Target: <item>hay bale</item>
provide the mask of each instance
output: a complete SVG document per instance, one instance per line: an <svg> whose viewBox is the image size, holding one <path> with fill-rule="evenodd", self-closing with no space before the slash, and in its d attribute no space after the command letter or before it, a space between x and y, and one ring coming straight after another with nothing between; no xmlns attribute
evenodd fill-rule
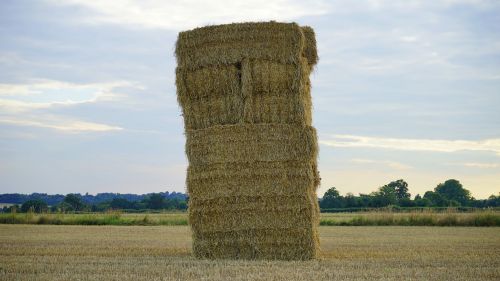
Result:
<svg viewBox="0 0 500 281"><path fill-rule="evenodd" d="M316 131L311 125L311 101L309 76L317 60L316 44L313 29L292 24L267 22L210 26L179 33L176 49L177 62L176 77L178 100L183 112L186 132L186 152L189 162L187 178L187 186L189 197L189 220L193 233L193 251L195 256L203 258L290 259L309 259L318 256L319 246L317 229L319 217L316 189L319 183L319 176L316 165L317 151Z"/></svg>
<svg viewBox="0 0 500 281"><path fill-rule="evenodd" d="M218 125L238 124L242 122L253 123L279 123L303 125L311 125L311 102L309 77L311 69L307 64L307 60L303 57L300 64L285 64L266 60L246 59L237 64L222 66L209 66L194 70L189 70L178 67L177 74L178 100L183 110L185 129L200 129Z"/></svg>
<svg viewBox="0 0 500 281"><path fill-rule="evenodd" d="M219 163L207 165L189 165L187 173L187 181L189 189L189 193L193 200L208 200L231 196L269 196L267 197L301 194L308 192L314 192L319 182L319 176L315 164L311 161L295 161L278 161L270 162L266 161L258 162L258 165L252 162L239 162Z"/></svg>
<svg viewBox="0 0 500 281"><path fill-rule="evenodd" d="M307 126L295 126L287 124L238 124L236 125L227 125L223 126L219 125L204 129L186 131L186 153L190 164L195 165L203 165L215 163L248 162L279 161L300 160L307 162L316 158L317 152L316 133L313 127Z"/></svg>

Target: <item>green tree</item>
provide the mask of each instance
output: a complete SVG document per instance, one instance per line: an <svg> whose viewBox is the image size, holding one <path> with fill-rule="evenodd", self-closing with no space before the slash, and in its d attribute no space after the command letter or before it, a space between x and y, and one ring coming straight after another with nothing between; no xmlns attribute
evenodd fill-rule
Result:
<svg viewBox="0 0 500 281"><path fill-rule="evenodd" d="M21 207L21 211L24 212L32 211L38 213L45 212L48 210L48 206L46 202L42 200L38 199L33 199L35 200L29 200L23 203Z"/></svg>
<svg viewBox="0 0 500 281"><path fill-rule="evenodd" d="M62 206L64 210L62 211L81 211L85 209L86 208L86 204L82 201L81 196L74 194L67 194L63 200L62 205Z"/></svg>
<svg viewBox="0 0 500 281"><path fill-rule="evenodd" d="M403 180L404 179L398 179L400 180L393 181L388 184L389 187L394 188L395 192L396 192L396 196L398 200L406 199L411 197L411 195L408 191L408 183Z"/></svg>
<svg viewBox="0 0 500 281"><path fill-rule="evenodd" d="M376 207L374 200L373 192L372 194L361 194L360 192L358 199L358 206L361 207Z"/></svg>
<svg viewBox="0 0 500 281"><path fill-rule="evenodd" d="M320 203L320 207L323 208L341 208L342 206L342 197L338 191L335 187L332 187L326 191Z"/></svg>
<svg viewBox="0 0 500 281"><path fill-rule="evenodd" d="M489 207L500 207L500 192L498 196L492 195L486 200L486 205Z"/></svg>
<svg viewBox="0 0 500 281"><path fill-rule="evenodd" d="M448 206L448 201L439 193L431 191L427 191L424 195L424 200L428 200L429 203L430 201L430 205L433 206L441 207Z"/></svg>
<svg viewBox="0 0 500 281"><path fill-rule="evenodd" d="M416 205L415 201L410 199L411 198L401 198L403 199L399 199L398 202L400 207L415 207Z"/></svg>
<svg viewBox="0 0 500 281"><path fill-rule="evenodd" d="M74 207L70 204L66 202L63 201L57 205L57 210L62 213L71 212L75 211Z"/></svg>
<svg viewBox="0 0 500 281"><path fill-rule="evenodd" d="M454 179L451 179L439 184L434 191L445 199L451 201L455 201L464 206L468 204L471 199L470 191L464 188L459 181Z"/></svg>
<svg viewBox="0 0 500 281"><path fill-rule="evenodd" d="M160 209L165 208L166 202L165 198L160 194L158 193L154 193L150 195L144 200L144 204L145 203L147 208L152 209Z"/></svg>
<svg viewBox="0 0 500 281"><path fill-rule="evenodd" d="M109 203L109 207L113 209L130 209L134 208L134 206L133 202L123 198L113 198Z"/></svg>
<svg viewBox="0 0 500 281"><path fill-rule="evenodd" d="M187 210L188 206L187 207L187 202L185 201L180 201L178 207L179 210Z"/></svg>
<svg viewBox="0 0 500 281"><path fill-rule="evenodd" d="M396 190L394 186L387 185L383 185L385 186L380 187L378 191L373 194L375 196L375 200L377 207L383 207L397 204L397 199L398 199Z"/></svg>
<svg viewBox="0 0 500 281"><path fill-rule="evenodd" d="M347 193L345 197L344 195L343 202L344 200L344 205L347 209L348 208L358 207L358 201L354 195L355 194L349 193Z"/></svg>

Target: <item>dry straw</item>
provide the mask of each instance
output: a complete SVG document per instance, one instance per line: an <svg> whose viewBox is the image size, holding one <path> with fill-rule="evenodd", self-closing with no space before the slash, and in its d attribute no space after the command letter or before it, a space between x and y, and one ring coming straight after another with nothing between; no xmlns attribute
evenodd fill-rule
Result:
<svg viewBox="0 0 500 281"><path fill-rule="evenodd" d="M187 178L187 187L190 198L189 205L189 220L193 233L193 251L196 257L205 258L284 259L309 259L317 257L319 250L318 231L319 211L316 194L319 178L316 165L317 151L317 133L311 125L311 100L309 75L318 60L314 32L310 27L301 27L294 23L263 22L221 25L205 27L179 33L176 49L177 62L176 77L178 100L183 112L186 132L186 151L189 162Z"/></svg>

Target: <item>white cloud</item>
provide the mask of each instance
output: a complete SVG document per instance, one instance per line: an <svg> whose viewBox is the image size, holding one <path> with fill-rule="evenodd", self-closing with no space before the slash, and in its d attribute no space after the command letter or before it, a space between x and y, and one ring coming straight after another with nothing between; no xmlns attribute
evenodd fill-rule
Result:
<svg viewBox="0 0 500 281"><path fill-rule="evenodd" d="M393 169L400 170L404 170L411 169L412 167L408 165L399 162L393 161L386 161L367 159L361 159L355 158L357 159L352 159L351 162L361 164L368 164L381 165L389 167Z"/></svg>
<svg viewBox="0 0 500 281"><path fill-rule="evenodd" d="M281 21L290 21L304 16L319 15L327 13L328 9L327 1L321 0L298 1L288 0L278 0L274 1L258 0L237 1L233 0L211 1L198 1L194 0L180 1L170 1L152 0L148 1L128 0L101 1L97 0L48 0L49 2L60 5L75 5L87 8L93 11L93 14L89 14L78 20L90 24L118 24L136 28L157 28L175 30L189 29L208 24L217 24L230 22L276 20Z"/></svg>
<svg viewBox="0 0 500 281"><path fill-rule="evenodd" d="M63 81L40 79L36 79L24 84L0 84L0 123L14 126L35 127L51 129L61 132L68 133L101 132L116 131L124 129L118 126L80 120L66 116L55 115L50 113L51 108L97 102L121 100L125 98L116 90L124 87L144 89L141 85L137 83L128 81L115 81L99 83L72 83ZM36 111L40 109L48 109L41 111Z"/></svg>
<svg viewBox="0 0 500 281"><path fill-rule="evenodd" d="M104 124L74 120L67 120L67 118L60 117L48 118L44 117L41 121L39 117L37 120L29 119L16 119L0 118L0 123L11 125L22 126L37 127L53 129L59 131L70 133L97 132L118 131L124 129L117 126L112 126Z"/></svg>
<svg viewBox="0 0 500 281"><path fill-rule="evenodd" d="M462 163L463 166L468 167L476 168L487 169L497 168L500 167L500 164L496 163L481 163L473 162L470 162L466 163Z"/></svg>
<svg viewBox="0 0 500 281"><path fill-rule="evenodd" d="M320 143L324 145L334 147L355 148L359 147L376 148L413 151L424 151L447 152L470 151L488 151L493 152L500 156L500 138L480 140L446 140L424 139L414 139L392 138L375 137L348 135L334 135L329 139L320 140Z"/></svg>
<svg viewBox="0 0 500 281"><path fill-rule="evenodd" d="M392 1L394 0L375 0L353 1L346 1L336 1L335 8L342 8L346 9L350 8L374 10L385 10L394 9L410 11L414 12L419 9L431 8L435 9L446 8L457 5L468 5L483 8L487 8L493 5L496 5L495 1L487 0L440 0L436 1L418 0ZM335 12L338 9L334 9Z"/></svg>
<svg viewBox="0 0 500 281"><path fill-rule="evenodd" d="M18 113L31 110L45 108L52 106L48 103L35 103L25 102L7 99L0 99L0 108L4 114L7 113Z"/></svg>
<svg viewBox="0 0 500 281"><path fill-rule="evenodd" d="M60 105L70 105L93 102L114 100L118 100L122 98L120 94L116 92L116 88L129 87L143 89L141 85L135 82L125 81L116 81L100 83L87 83L83 84L71 83L63 81L40 79L36 79L24 84L0 84L0 107L3 112L17 113L37 109Z"/></svg>

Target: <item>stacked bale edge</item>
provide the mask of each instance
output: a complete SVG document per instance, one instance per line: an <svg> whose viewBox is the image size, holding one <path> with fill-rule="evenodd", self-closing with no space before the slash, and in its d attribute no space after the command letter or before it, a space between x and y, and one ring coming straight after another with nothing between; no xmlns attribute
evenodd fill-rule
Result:
<svg viewBox="0 0 500 281"><path fill-rule="evenodd" d="M200 258L283 259L291 260L316 258L319 253L318 225L319 213L316 191L319 181L316 161L318 149L316 131L311 125L311 101L309 76L318 59L314 31L308 27L301 27L294 23L265 22L233 24L203 27L180 33L177 41L176 52L177 61L176 78L178 101L182 109L186 134L186 152L189 163L186 183L189 196L189 221L193 234L193 254Z"/></svg>

